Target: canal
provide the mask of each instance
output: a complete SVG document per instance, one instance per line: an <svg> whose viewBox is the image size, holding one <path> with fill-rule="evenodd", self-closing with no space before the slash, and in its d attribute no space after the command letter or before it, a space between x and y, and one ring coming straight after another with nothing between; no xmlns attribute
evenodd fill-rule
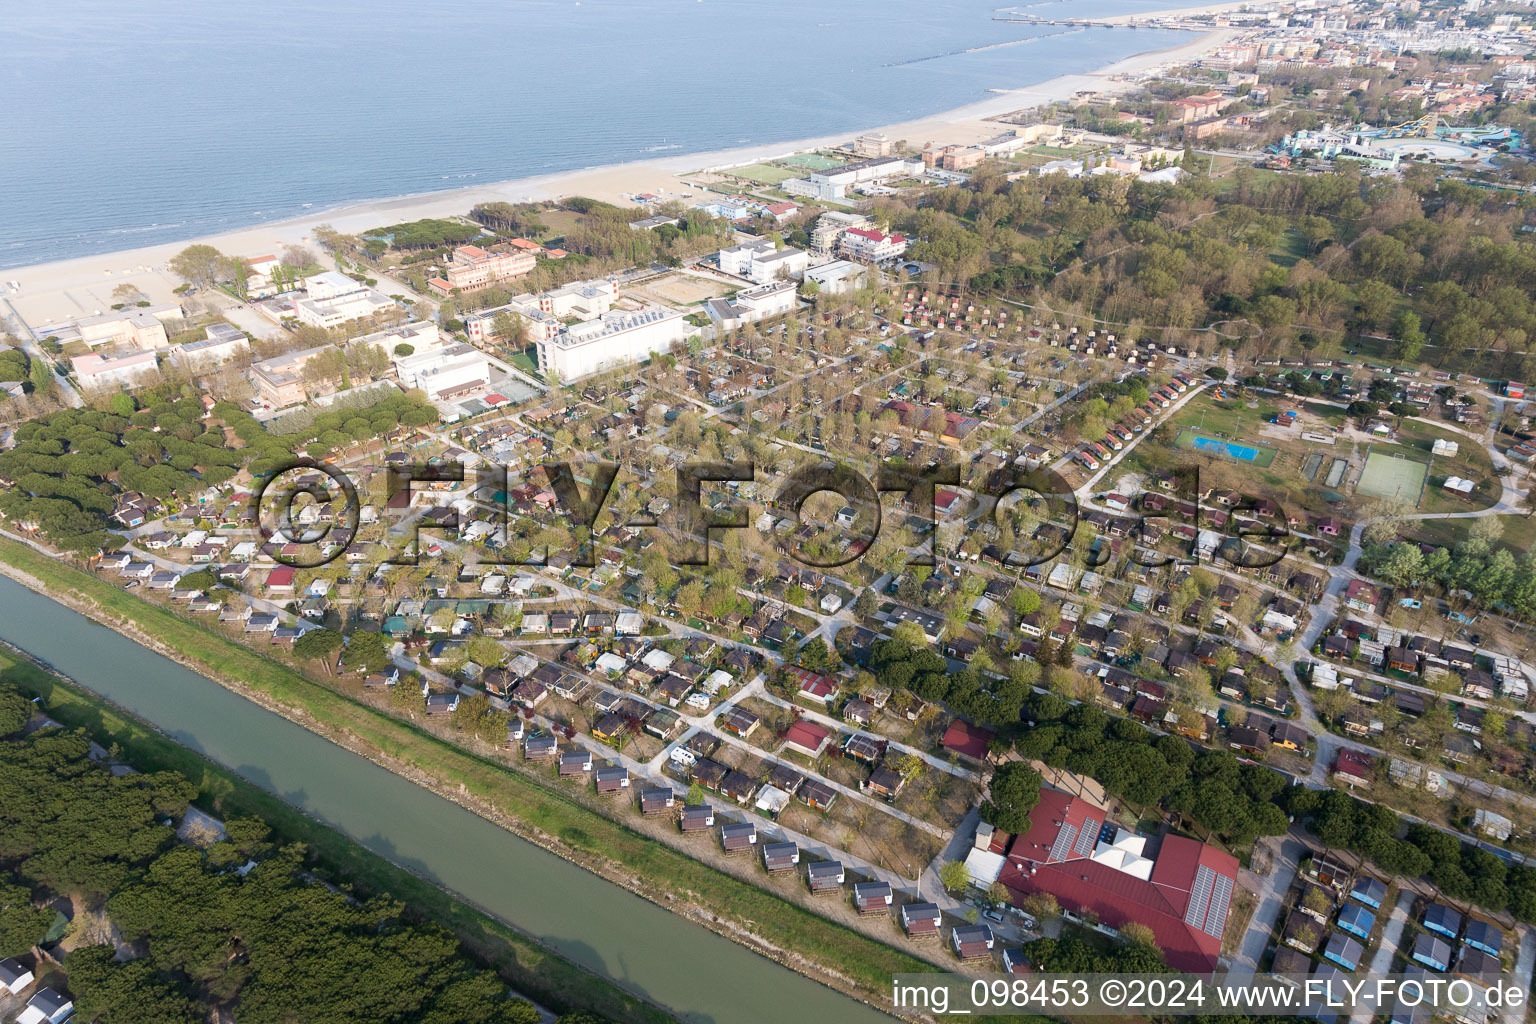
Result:
<svg viewBox="0 0 1536 1024"><path fill-rule="evenodd" d="M0 575L0 636L156 726L186 745L319 818L376 853L458 892L487 912L541 940L578 963L700 1024L795 1020L806 1022L889 1022L891 1018L661 908L252 703L216 683L5 577Z"/></svg>

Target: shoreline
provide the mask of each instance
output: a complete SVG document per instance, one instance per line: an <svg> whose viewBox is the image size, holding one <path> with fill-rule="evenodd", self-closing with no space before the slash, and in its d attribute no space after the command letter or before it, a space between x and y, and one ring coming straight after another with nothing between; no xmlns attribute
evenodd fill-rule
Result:
<svg viewBox="0 0 1536 1024"><path fill-rule="evenodd" d="M70 258L0 271L0 316L11 310L33 327L110 308L112 290L123 283L133 284L155 302L171 301L179 280L164 267L170 258L190 244L211 244L228 255L247 257L280 253L285 245L310 245L313 227L327 223L348 234L396 221L463 215L478 202L550 201L578 194L628 207L627 193L652 192L671 198L685 198L682 177L845 143L856 135L876 131L918 147L929 140L966 145L997 134L1006 127L988 119L1073 97L1084 90L1110 95L1124 93L1157 68L1189 59L1221 43L1236 31L1214 26L1185 42L1140 52L1089 71L1061 76L1017 89L997 89L982 100L908 121L829 135L594 166L451 189L404 194L345 203L291 217L149 246ZM1121 25L1194 12L1210 13L1242 5L1226 3L1095 20L1095 26ZM3 286L13 280L21 285L19 292ZM1090 34L1094 27L1074 30Z"/></svg>
<svg viewBox="0 0 1536 1024"><path fill-rule="evenodd" d="M663 886L619 860L595 856L569 846L558 837L501 810L483 796L443 780L411 763L369 748L348 728L323 727L302 703L292 705L185 655L129 618L114 613L76 591L56 591L26 569L0 556L0 574L168 659L325 740L451 802L523 840L780 965L855 1000L898 1018L891 1007L872 1000L870 990L835 966L783 947L722 909L704 905L687 892L686 886ZM847 930L847 926L668 846L669 851L738 884L749 885L786 907L829 926ZM546 799L557 799L614 828L627 828L623 823L591 809L557 790L545 789L510 766L496 764L491 767L514 778ZM861 940L877 944L896 955L910 958L932 968L941 963L922 954L928 950L907 950L852 929ZM423 879L456 901L522 935L519 929L450 888ZM85 571L7 535L0 541L15 544L71 572ZM399 727L405 723L304 678L347 704L378 715ZM600 979L670 1015L675 1013L615 979ZM261 660L261 654L217 634L209 634L234 645L245 655ZM466 749L447 745L454 753L479 763L480 756ZM63 674L39 657L21 647L23 654L56 674ZM295 811L331 829L331 825L296 807ZM76 682L99 700L112 704L109 698ZM169 609L146 602L147 607L169 614ZM543 946L537 937L525 936L530 941ZM295 671L276 661L285 671Z"/></svg>

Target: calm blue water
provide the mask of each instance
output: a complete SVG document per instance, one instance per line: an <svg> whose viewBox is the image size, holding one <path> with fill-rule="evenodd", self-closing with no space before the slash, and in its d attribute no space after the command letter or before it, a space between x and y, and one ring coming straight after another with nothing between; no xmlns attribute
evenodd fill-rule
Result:
<svg viewBox="0 0 1536 1024"><path fill-rule="evenodd" d="M1185 33L1101 29L976 52L959 51L1062 31L990 20L1000 0L321 0L232 4L158 0L53 0L7 5L0 37L0 93L6 129L0 148L0 268L194 237L360 199L456 187L636 159L814 136L910 119L985 98L987 89L1025 86L1187 40ZM1030 14L1092 16L1157 10L1168 0L1071 0L1029 7Z"/></svg>

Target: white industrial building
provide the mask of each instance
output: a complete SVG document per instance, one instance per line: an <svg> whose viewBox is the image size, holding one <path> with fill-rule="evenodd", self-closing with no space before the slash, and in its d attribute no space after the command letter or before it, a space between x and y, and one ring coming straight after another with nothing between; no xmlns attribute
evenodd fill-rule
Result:
<svg viewBox="0 0 1536 1024"><path fill-rule="evenodd" d="M309 278L305 283L306 297L293 300L294 315L305 324L329 329L369 316L392 305L392 301L376 291L338 272L328 271Z"/></svg>
<svg viewBox="0 0 1536 1024"><path fill-rule="evenodd" d="M725 273L748 279L756 284L765 284L772 281L789 279L798 280L805 273L809 260L809 254L803 250L787 246L781 248L770 238L756 238L739 245L718 251L717 257L720 269Z"/></svg>
<svg viewBox="0 0 1536 1024"><path fill-rule="evenodd" d="M841 294L857 289L863 282L868 269L862 265L846 260L837 259L806 270L803 280L815 283L824 294Z"/></svg>
<svg viewBox="0 0 1536 1024"><path fill-rule="evenodd" d="M551 337L537 340L539 369L544 375L562 381L570 381L616 366L641 361L656 353L668 351L674 343L684 340L693 330L682 312L654 306L633 312L614 310L605 313L599 318L564 327Z"/></svg>
<svg viewBox="0 0 1536 1024"><path fill-rule="evenodd" d="M716 298L706 302L705 309L711 320L723 330L733 330L747 323L792 311L798 303L796 285L789 281L775 281L744 290L729 298Z"/></svg>
<svg viewBox="0 0 1536 1024"><path fill-rule="evenodd" d="M488 385L490 377L489 361L484 354L467 345L454 345L396 358L395 363L400 382L406 386L420 388L431 402L460 397Z"/></svg>
<svg viewBox="0 0 1536 1024"><path fill-rule="evenodd" d="M204 340L187 343L173 348L170 353L170 360L180 368L194 372L212 368L227 362L250 351L249 339L243 332L228 323L216 322L206 327Z"/></svg>
<svg viewBox="0 0 1536 1024"><path fill-rule="evenodd" d="M87 390L104 387L128 385L157 368L157 358L153 351L132 352L119 357L105 356L95 353L72 358L72 369L82 389Z"/></svg>
<svg viewBox="0 0 1536 1024"><path fill-rule="evenodd" d="M584 321L592 320L609 312L618 298L618 278L577 281L542 293L520 295L504 305L465 316L466 332L472 341L483 342L494 339L494 320L499 313L507 312L520 316L527 322L530 341L538 344L551 339L564 327L562 321L572 317Z"/></svg>

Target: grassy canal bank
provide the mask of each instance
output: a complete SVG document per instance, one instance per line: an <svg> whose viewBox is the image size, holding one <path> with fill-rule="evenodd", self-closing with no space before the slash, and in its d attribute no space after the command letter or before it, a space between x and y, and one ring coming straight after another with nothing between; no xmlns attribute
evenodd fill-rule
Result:
<svg viewBox="0 0 1536 1024"><path fill-rule="evenodd" d="M672 1016L596 976L494 918L477 911L438 887L377 855L250 782L193 751L87 689L48 670L20 652L0 646L0 680L40 699L41 710L67 728L80 728L123 761L145 771L175 771L200 787L196 805L220 818L255 816L271 826L276 841L305 843L326 880L348 886L365 895L386 893L405 904L411 913L449 928L472 954L497 971L520 992L558 1012L587 1011L616 1020L663 1024Z"/></svg>
<svg viewBox="0 0 1536 1024"><path fill-rule="evenodd" d="M681 913L804 974L877 1005L888 1005L892 974L933 971L933 964L845 927L687 856L579 803L553 787L468 752L439 737L354 700L285 665L95 577L13 541L0 539L1 569L292 720L657 903ZM517 976L514 983L542 1002L546 995ZM640 1013L604 1011L622 1020L645 1019ZM202 765L186 774L197 780L207 775ZM408 899L403 886L383 886ZM371 856L358 849L348 856ZM435 888L413 877L417 886Z"/></svg>

